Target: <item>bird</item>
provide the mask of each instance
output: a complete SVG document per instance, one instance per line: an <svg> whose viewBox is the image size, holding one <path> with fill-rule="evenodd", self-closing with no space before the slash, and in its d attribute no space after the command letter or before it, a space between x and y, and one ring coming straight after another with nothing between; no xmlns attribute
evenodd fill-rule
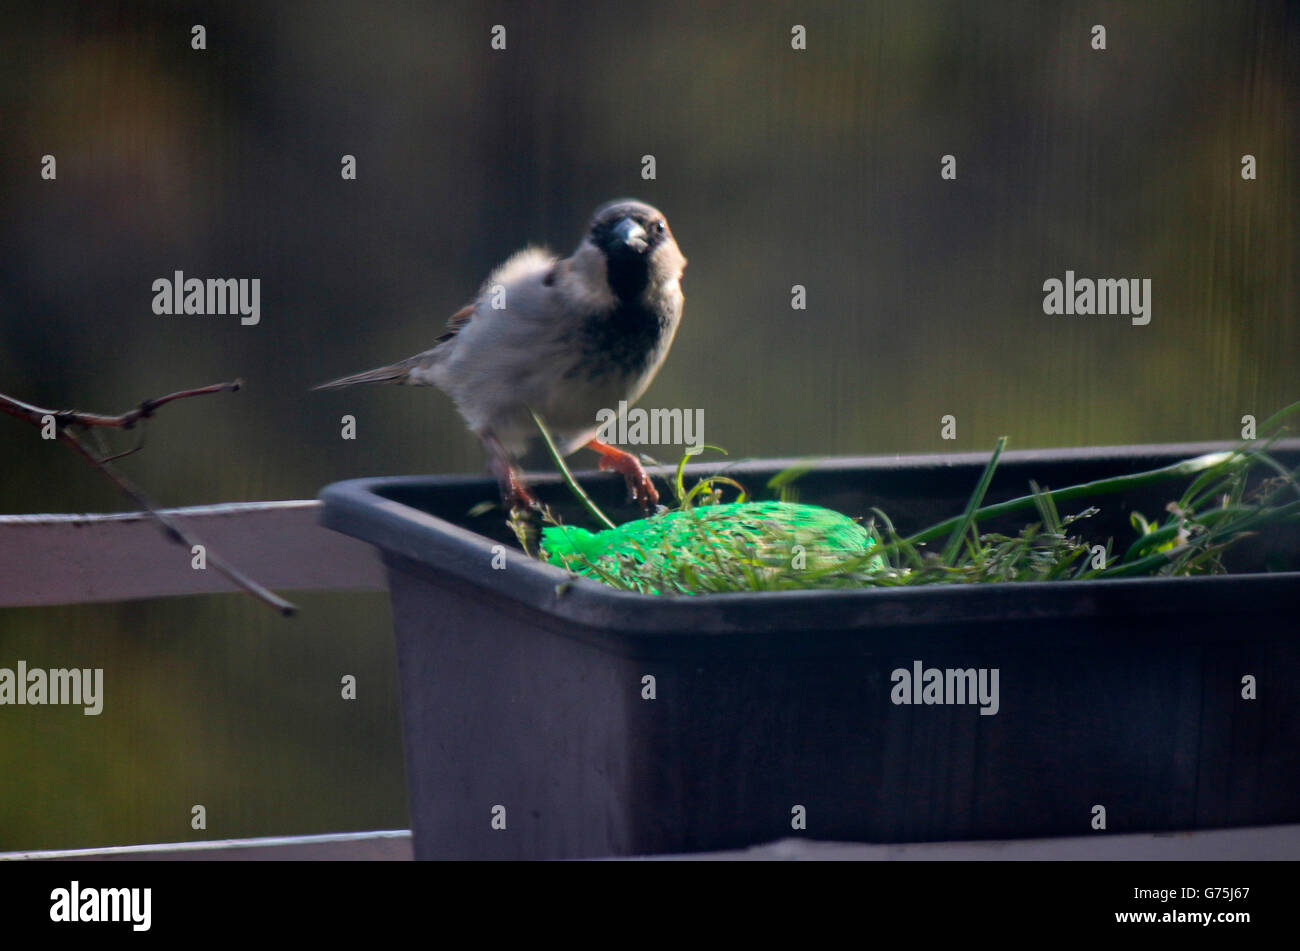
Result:
<svg viewBox="0 0 1300 951"><path fill-rule="evenodd" d="M649 387L665 360L678 330L684 306L681 278L687 263L662 211L633 198L610 200L595 211L577 248L566 259L535 244L518 251L493 270L471 302L453 314L431 348L399 362L323 383L313 389L330 390L361 384L433 386L448 394L471 432L480 440L508 511L541 507L521 475L517 460L540 435L532 414L543 419L562 457L587 447L599 454L599 468L622 474L632 499L648 512L659 504L658 490L635 455L595 438L600 431L599 410L632 405Z"/></svg>

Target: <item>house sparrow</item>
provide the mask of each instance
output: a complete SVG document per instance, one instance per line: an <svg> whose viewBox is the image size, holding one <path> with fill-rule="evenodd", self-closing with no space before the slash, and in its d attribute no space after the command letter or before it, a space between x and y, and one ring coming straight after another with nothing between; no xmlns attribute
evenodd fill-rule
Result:
<svg viewBox="0 0 1300 951"><path fill-rule="evenodd" d="M667 355L682 315L683 297L680 281L686 262L661 212L646 204L628 199L612 201L597 210L578 248L565 260L536 246L519 251L493 271L472 302L454 314L432 348L394 364L325 383L315 389L335 389L363 382L435 386L450 395L469 427L483 443L508 508L538 505L519 474L515 460L539 434L529 410L543 418L563 456L586 446L600 455L599 468L623 474L632 496L645 510L658 503L658 493L635 455L596 440L598 410L636 401L650 384Z"/></svg>

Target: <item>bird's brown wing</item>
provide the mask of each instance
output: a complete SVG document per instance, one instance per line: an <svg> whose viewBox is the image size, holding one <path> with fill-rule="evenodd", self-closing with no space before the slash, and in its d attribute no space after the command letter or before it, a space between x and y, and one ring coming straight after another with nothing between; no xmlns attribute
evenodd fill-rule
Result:
<svg viewBox="0 0 1300 951"><path fill-rule="evenodd" d="M436 339L435 344L439 344L451 339L457 335L461 328L465 326L473 317L476 311L475 303L471 302L456 312L448 319L446 331Z"/></svg>
<svg viewBox="0 0 1300 951"><path fill-rule="evenodd" d="M454 338L465 325L469 323L477 311L476 302L471 302L456 312L448 319L446 331L435 340L435 346ZM544 286L551 287L555 283L558 274L568 267L568 261L558 261L549 269L542 282Z"/></svg>
<svg viewBox="0 0 1300 951"><path fill-rule="evenodd" d="M447 322L447 330L435 340L434 346L428 350L393 364L341 378L316 386L315 390L337 389L363 383L389 383L413 385L434 385L423 379L412 379L411 372L417 369L425 369L431 365L434 353L439 346L455 337L458 333L472 318L476 311L474 303L470 303L453 314Z"/></svg>

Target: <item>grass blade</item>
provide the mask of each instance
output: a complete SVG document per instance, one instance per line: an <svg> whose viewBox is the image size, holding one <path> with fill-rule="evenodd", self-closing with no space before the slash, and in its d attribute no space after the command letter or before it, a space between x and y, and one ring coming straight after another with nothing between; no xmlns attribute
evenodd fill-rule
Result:
<svg viewBox="0 0 1300 951"><path fill-rule="evenodd" d="M1045 492L1055 503L1094 496L1118 493L1170 479L1195 475L1224 461L1232 453L1218 452L1196 457L1153 470L1103 479L1055 490ZM974 514L975 519L984 520L1032 507L1037 504L1034 494L1030 494L979 509ZM909 543L918 544L948 534L963 520L964 516L957 516L936 524L908 538Z"/></svg>
<svg viewBox="0 0 1300 951"><path fill-rule="evenodd" d="M613 529L617 526L605 516L576 481L559 452L547 427L539 415L530 409L531 414L540 431L549 454L559 470L565 482L578 500L597 521L606 529Z"/></svg>
<svg viewBox="0 0 1300 951"><path fill-rule="evenodd" d="M969 531L990 484L999 458L1007 442L1007 436L1000 436L998 441L962 516L957 520L957 524L941 556L942 563L947 566L953 566L967 532Z"/></svg>

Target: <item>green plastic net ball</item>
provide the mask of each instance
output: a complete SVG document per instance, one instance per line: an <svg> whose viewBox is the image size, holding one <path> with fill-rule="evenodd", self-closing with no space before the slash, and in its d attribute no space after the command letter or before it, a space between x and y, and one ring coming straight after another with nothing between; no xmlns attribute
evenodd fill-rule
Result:
<svg viewBox="0 0 1300 951"><path fill-rule="evenodd" d="M753 572L769 582L829 568L865 554L875 542L869 532L856 521L840 513L814 505L769 501L707 505L628 522L613 529L594 532L571 526L548 526L542 532L542 556L549 562L578 574L647 591L671 588L689 593L696 580ZM859 567L862 571L883 567L883 559L877 556ZM716 589L716 585L704 584L704 590Z"/></svg>

